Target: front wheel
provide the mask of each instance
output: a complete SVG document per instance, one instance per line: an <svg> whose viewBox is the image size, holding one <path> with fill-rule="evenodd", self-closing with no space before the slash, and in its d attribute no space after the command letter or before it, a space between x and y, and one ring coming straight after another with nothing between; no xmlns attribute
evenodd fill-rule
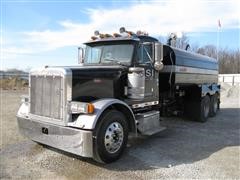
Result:
<svg viewBox="0 0 240 180"><path fill-rule="evenodd" d="M115 110L110 110L103 114L103 115L99 121L100 121L96 128L95 134L94 145L94 159L99 162L104 163L109 163L115 161L120 158L126 146L127 141L128 137L128 127L125 116L120 112Z"/></svg>

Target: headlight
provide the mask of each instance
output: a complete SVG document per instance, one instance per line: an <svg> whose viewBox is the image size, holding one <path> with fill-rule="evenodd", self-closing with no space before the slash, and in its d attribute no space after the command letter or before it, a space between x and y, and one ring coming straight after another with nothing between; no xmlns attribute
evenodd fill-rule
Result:
<svg viewBox="0 0 240 180"><path fill-rule="evenodd" d="M81 113L92 114L94 111L94 105L90 103L76 102L75 103L74 101L70 103L70 110L72 114L77 114Z"/></svg>

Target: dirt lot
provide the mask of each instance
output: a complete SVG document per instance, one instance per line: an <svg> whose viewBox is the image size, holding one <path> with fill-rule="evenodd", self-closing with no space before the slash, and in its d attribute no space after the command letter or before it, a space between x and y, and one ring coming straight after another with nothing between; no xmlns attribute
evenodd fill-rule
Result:
<svg viewBox="0 0 240 180"><path fill-rule="evenodd" d="M147 179L192 178L198 178L203 179L207 178L218 179L240 179L240 132L240 108L239 87L232 87L225 85L223 86L221 110L215 118L210 118L208 122L204 123L199 123L179 118L164 119L163 123L168 129L152 137L142 137L130 140L128 147L123 156L119 161L106 165L100 165L88 159L85 159L50 148L45 148L21 136L18 131L15 115L20 103L20 95L24 94L24 91L1 91L0 95L1 99L0 130L1 130L0 175L1 179L15 178L22 179L121 179Z"/></svg>

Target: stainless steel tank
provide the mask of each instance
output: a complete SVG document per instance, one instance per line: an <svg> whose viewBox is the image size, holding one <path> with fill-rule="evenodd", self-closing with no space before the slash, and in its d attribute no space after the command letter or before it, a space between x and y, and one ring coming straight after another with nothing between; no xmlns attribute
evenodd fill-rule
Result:
<svg viewBox="0 0 240 180"><path fill-rule="evenodd" d="M181 84L193 84L218 83L218 62L216 59L205 56L191 52L167 46L164 46L164 56L163 61L164 67L160 72L159 76L159 80L164 87L161 88L163 88L167 87L170 82L172 84L170 85Z"/></svg>

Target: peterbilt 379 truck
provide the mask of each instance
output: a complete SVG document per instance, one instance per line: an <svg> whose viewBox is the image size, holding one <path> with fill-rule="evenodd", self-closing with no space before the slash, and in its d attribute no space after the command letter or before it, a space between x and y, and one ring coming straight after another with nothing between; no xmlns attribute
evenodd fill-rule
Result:
<svg viewBox="0 0 240 180"><path fill-rule="evenodd" d="M29 95L24 97L17 115L19 129L21 133L35 142L49 146L84 157L89 157L103 163L107 163L117 160L122 154L127 142L129 134L151 135L157 133L163 129L160 122L162 117L179 115L189 117L189 119L204 122L210 117L215 116L220 105L220 88L218 84L218 62L211 58L162 44L156 39L144 33L136 33L128 32L123 30L120 34L106 35L97 33L86 45L85 51L79 47L79 66L47 67L31 70L29 77Z"/></svg>

